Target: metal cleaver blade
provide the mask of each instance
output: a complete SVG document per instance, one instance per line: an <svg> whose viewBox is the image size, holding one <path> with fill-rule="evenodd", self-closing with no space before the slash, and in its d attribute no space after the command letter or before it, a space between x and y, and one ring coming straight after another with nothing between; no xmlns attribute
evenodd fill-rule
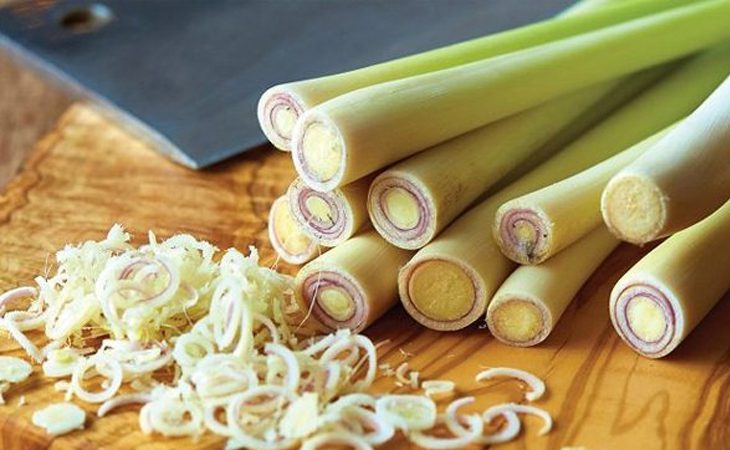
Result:
<svg viewBox="0 0 730 450"><path fill-rule="evenodd" d="M265 142L256 120L256 104L262 91L277 83L343 71L475 37L548 17L566 7L571 0L547 0L524 2L509 0L204 0L22 0L0 9L0 51L10 54L12 61L38 69L50 81L59 82L78 98L85 99L174 160L192 168L202 168Z"/></svg>

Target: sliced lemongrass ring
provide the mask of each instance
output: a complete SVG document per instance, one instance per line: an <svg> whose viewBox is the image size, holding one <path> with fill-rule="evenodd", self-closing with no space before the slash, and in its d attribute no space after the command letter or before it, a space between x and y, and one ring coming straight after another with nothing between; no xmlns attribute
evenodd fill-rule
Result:
<svg viewBox="0 0 730 450"><path fill-rule="evenodd" d="M123 379L123 372L120 363L106 355L99 353L90 358L80 361L76 366L73 372L71 380L71 388L74 394L82 400L91 403L101 403L106 401L113 397L118 391L121 386ZM107 378L107 386L102 391L94 393L87 391L81 384L86 377L87 372L92 368L95 368L97 373Z"/></svg>
<svg viewBox="0 0 730 450"><path fill-rule="evenodd" d="M486 422L490 422L495 417L509 411L514 413L535 415L543 419L544 424L538 434L540 435L544 435L550 432L553 425L553 421L551 415L543 409L532 406L513 403L506 403L491 407L483 413L482 419Z"/></svg>
<svg viewBox="0 0 730 450"><path fill-rule="evenodd" d="M531 373L522 370L511 368L498 367L496 368L491 368L478 373L475 377L475 381L480 382L501 377L508 377L517 379L523 382L530 387L530 391L525 394L525 399L529 401L534 401L542 397L545 391L545 385L543 381Z"/></svg>
<svg viewBox="0 0 730 450"><path fill-rule="evenodd" d="M299 450L307 450L330 449L334 447L348 447L354 450L371 450L372 446L366 442L363 438L348 432L340 431L334 431L317 435L304 441Z"/></svg>
<svg viewBox="0 0 730 450"><path fill-rule="evenodd" d="M412 431L407 433L408 439L412 442L421 447L436 450L461 449L468 446L476 441L481 435L483 430L484 424L478 414L471 414L463 417L463 419L468 425L468 429L461 428L457 435L451 438L444 438L427 435L419 431Z"/></svg>

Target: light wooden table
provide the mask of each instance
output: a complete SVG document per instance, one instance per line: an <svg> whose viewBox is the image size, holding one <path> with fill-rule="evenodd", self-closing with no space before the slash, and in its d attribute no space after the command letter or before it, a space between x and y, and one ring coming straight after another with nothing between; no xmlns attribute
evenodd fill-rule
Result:
<svg viewBox="0 0 730 450"><path fill-rule="evenodd" d="M617 250L583 288L547 342L535 348L521 349L507 347L493 339L484 328L476 326L459 332L439 333L423 329L397 307L366 332L377 341L391 339L383 350L383 361L395 366L406 360L427 379L453 379L463 394L476 395L478 409L498 401L521 399L520 387L512 381L479 386L473 379L474 374L486 366L508 366L526 369L547 380L548 396L537 404L554 415L557 427L547 437L538 437L539 421L526 417L526 428L518 440L499 449L559 449L564 446L581 446L591 450L614 449L730 449L730 298L726 298L672 356L658 361L641 358L628 349L615 334L607 316L607 299L611 286L625 270L643 254L643 250L624 245ZM47 256L68 242L102 238L113 222L122 223L141 240L149 228L163 236L187 231L225 248L232 245L244 250L251 243L261 249L265 264L275 260L266 237L266 219L269 206L294 176L288 155L267 146L205 171L193 172L169 162L87 108L76 106L67 112L55 130L38 143L21 173L9 184L5 193L0 195L0 290L31 282L35 274L43 272ZM37 375L7 395L8 405L0 408L0 449L219 449L222 441L209 435L197 443L144 436L139 430L134 407L98 420L91 414L85 431L52 440L30 425L31 412L63 397L52 389L52 383ZM398 391L392 379L379 380L376 391ZM12 341L0 337L0 352L15 351ZM25 395L28 405L17 407L18 396ZM392 448L407 447L402 439L393 443ZM282 270L292 273L293 267L281 266Z"/></svg>

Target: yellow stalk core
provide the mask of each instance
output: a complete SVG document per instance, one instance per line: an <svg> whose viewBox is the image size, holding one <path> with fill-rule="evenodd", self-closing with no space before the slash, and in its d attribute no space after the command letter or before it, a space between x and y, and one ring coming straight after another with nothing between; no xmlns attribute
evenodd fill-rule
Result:
<svg viewBox="0 0 730 450"><path fill-rule="evenodd" d="M297 224L290 214L287 202L277 202L274 206L274 231L279 242L284 249L289 253L293 255L299 255L305 253L311 247L311 240L308 236L301 232Z"/></svg>
<svg viewBox="0 0 730 450"><path fill-rule="evenodd" d="M620 238L629 242L642 243L653 240L663 228L667 214L665 201L660 190L649 180L639 176L631 175L615 177L607 186L603 196L605 210L611 213L604 215L608 226Z"/></svg>
<svg viewBox="0 0 730 450"><path fill-rule="evenodd" d="M343 322L349 320L354 314L356 309L354 300L346 291L340 288L331 286L320 289L317 295L317 302L325 312L335 320Z"/></svg>
<svg viewBox="0 0 730 450"><path fill-rule="evenodd" d="M343 150L341 141L332 128L320 122L314 122L306 126L302 141L302 155L309 175L323 182L332 179L338 172L342 163Z"/></svg>
<svg viewBox="0 0 730 450"><path fill-rule="evenodd" d="M627 305L627 320L630 327L634 334L640 339L645 342L655 342L662 338L665 332L667 326L663 311L659 305L654 301L648 298L642 296L638 296L631 299Z"/></svg>
<svg viewBox="0 0 730 450"><path fill-rule="evenodd" d="M469 313L475 302L476 292L471 278L456 264L442 260L429 260L415 268L408 281L409 296L419 312L436 321L451 321L459 319Z"/></svg>
<svg viewBox="0 0 730 450"><path fill-rule="evenodd" d="M384 207L384 212L387 218L392 224L401 229L407 230L416 227L420 219L420 211L419 204L415 196L403 188L397 187L387 189L383 196Z"/></svg>
<svg viewBox="0 0 730 450"><path fill-rule="evenodd" d="M305 206L310 214L318 219L321 223L325 223L330 225L334 223L332 219L334 213L326 201L316 195L310 195L305 201Z"/></svg>
<svg viewBox="0 0 730 450"><path fill-rule="evenodd" d="M492 326L493 324L492 332L500 338L508 342L518 343L529 342L535 339L539 335L543 328L543 317L541 311L531 302L520 300L510 300L500 304L491 312Z"/></svg>
<svg viewBox="0 0 730 450"><path fill-rule="evenodd" d="M538 235L536 230L532 223L528 221L517 221L514 225L514 234L520 241L524 243L526 247L532 248L536 243L538 239Z"/></svg>
<svg viewBox="0 0 730 450"><path fill-rule="evenodd" d="M291 106L284 105L278 105L274 110L272 115L273 117L273 121L276 125L276 130L281 137L288 139L292 136L294 127L298 118L298 115Z"/></svg>

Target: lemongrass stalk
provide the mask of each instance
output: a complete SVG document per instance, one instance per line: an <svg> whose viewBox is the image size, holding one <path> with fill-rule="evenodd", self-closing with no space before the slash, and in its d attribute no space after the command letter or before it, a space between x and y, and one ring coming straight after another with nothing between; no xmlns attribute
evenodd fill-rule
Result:
<svg viewBox="0 0 730 450"><path fill-rule="evenodd" d="M639 261L619 280L612 291L610 301L610 316L615 329L621 337L633 350L647 357L658 358L671 353L697 325L730 288L730 200L706 219L672 236Z"/></svg>
<svg viewBox="0 0 730 450"><path fill-rule="evenodd" d="M368 210L372 224L389 243L404 249L418 249L425 245L492 186L509 174L517 167L533 159L543 158L560 149L561 142L548 145L557 135L563 135L563 142L574 137L594 123L578 119L593 114L593 122L598 121L610 112L607 107L632 97L659 75L653 71L626 82L613 81L585 89L481 128L433 147L409 158L382 172L371 184L368 199Z"/></svg>
<svg viewBox="0 0 730 450"><path fill-rule="evenodd" d="M328 247L333 247L342 243L357 233L368 222L367 203L368 188L373 177L366 177L347 185L327 192L314 191L303 183L299 178L295 179L288 189L287 194L292 214L295 220L303 230L317 240L319 244Z"/></svg>
<svg viewBox="0 0 730 450"><path fill-rule="evenodd" d="M295 294L301 303L311 309L313 317L320 323L330 329L348 328L356 332L363 330L398 302L397 285L397 272L409 259L412 253L392 246L385 241L373 230L354 237L307 264L300 270L295 279Z"/></svg>
<svg viewBox="0 0 730 450"><path fill-rule="evenodd" d="M605 222L616 236L628 242L643 244L686 228L704 218L730 198L730 78L728 78L697 110L644 154L613 177L606 186L601 201L601 208Z"/></svg>
<svg viewBox="0 0 730 450"><path fill-rule="evenodd" d="M273 202L269 215L268 228L269 240L272 246L279 256L285 261L292 264L303 264L311 260L321 253L320 249L316 241L302 231L291 215L289 202L286 196L281 196Z"/></svg>
<svg viewBox="0 0 730 450"><path fill-rule="evenodd" d="M708 0L514 53L453 68L363 88L322 103L304 114L295 126L292 155L299 176L313 189L325 191L338 187L433 145L578 89L638 71L691 53L730 37L727 19L730 15L730 0Z"/></svg>
<svg viewBox="0 0 730 450"><path fill-rule="evenodd" d="M258 119L264 134L278 148L289 152L294 125L301 115L312 107L343 94L363 87L457 66L542 44L687 4L692 0L647 0L603 8L598 11L583 12L579 18L567 17L555 18L518 28L374 65L338 74L277 85L264 92L258 104Z"/></svg>
<svg viewBox="0 0 730 450"><path fill-rule="evenodd" d="M622 152L606 160L579 173L538 190L508 201L501 206L496 213L492 230L494 238L504 255L519 264L540 264L581 238L602 223L600 204L601 193L611 177L642 155L665 136L669 130L665 129Z"/></svg>
<svg viewBox="0 0 730 450"><path fill-rule="evenodd" d="M486 320L491 333L498 339L506 344L523 347L536 345L547 338L570 303L583 285L610 253L618 246L619 242L604 226L601 225L543 264L535 266L520 266L507 278L497 291L488 306Z"/></svg>
<svg viewBox="0 0 730 450"><path fill-rule="evenodd" d="M470 210L454 222L429 244L418 251L399 274L399 293L404 307L415 320L428 327L439 330L454 330L466 327L484 314L489 300L501 283L516 265L502 254L490 231L498 207L505 202L583 170L621 151L677 121L691 112L723 79L730 60L730 45L698 56L604 120L545 163Z"/></svg>

